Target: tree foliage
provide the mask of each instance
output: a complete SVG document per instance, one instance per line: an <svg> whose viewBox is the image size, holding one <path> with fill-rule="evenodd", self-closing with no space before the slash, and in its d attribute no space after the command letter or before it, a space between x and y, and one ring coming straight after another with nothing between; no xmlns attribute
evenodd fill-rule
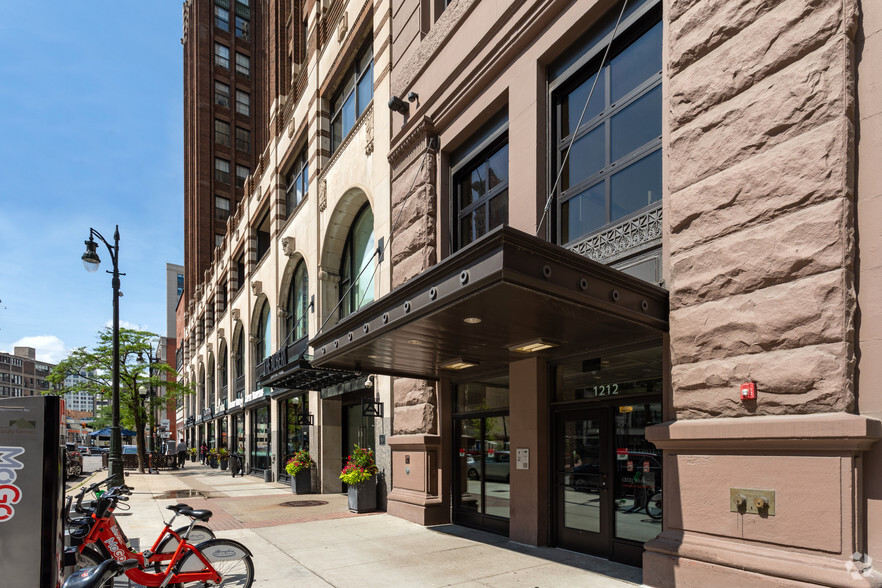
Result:
<svg viewBox="0 0 882 588"><path fill-rule="evenodd" d="M139 461L139 470L143 471L145 462L145 431L148 415L187 394L192 393L190 387L179 384L176 370L164 363L150 361L150 355L159 338L157 334L120 327L119 334L119 375L120 425L136 431ZM108 327L98 332L98 342L91 350L84 347L75 349L51 371L47 378L52 388L51 394L62 395L68 392L86 391L111 401L112 397L113 365L113 329ZM80 375L78 384L68 387L64 387L64 379L72 375ZM157 393L143 398L138 390L142 387L151 388ZM160 396L159 389L164 389L165 393Z"/></svg>

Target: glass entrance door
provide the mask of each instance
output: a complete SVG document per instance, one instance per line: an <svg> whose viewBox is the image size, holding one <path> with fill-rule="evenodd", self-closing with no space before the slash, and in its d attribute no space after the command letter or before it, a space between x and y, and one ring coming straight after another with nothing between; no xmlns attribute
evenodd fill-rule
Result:
<svg viewBox="0 0 882 588"><path fill-rule="evenodd" d="M579 551L587 551L602 557L610 557L610 539L612 494L610 490L610 462L605 423L607 419L606 412L603 408L559 413L556 418L555 469L555 494L557 506L557 534L558 546Z"/></svg>

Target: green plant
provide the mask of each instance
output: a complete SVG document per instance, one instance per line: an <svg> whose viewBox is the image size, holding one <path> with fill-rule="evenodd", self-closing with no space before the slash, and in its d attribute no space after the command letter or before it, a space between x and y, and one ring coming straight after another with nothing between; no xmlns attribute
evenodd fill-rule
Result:
<svg viewBox="0 0 882 588"><path fill-rule="evenodd" d="M302 449L293 454L292 456L286 463L285 470L289 475L293 476L311 467L315 464L307 450Z"/></svg>
<svg viewBox="0 0 882 588"><path fill-rule="evenodd" d="M186 451L192 456L196 456L197 454L197 449L195 448L190 448Z"/></svg>
<svg viewBox="0 0 882 588"><path fill-rule="evenodd" d="M212 458L216 458L218 455L218 450L214 448L210 448L207 453L208 457Z"/></svg>
<svg viewBox="0 0 882 588"><path fill-rule="evenodd" d="M229 458L229 451L225 448L223 447L219 449L218 448L217 453L218 457L225 460Z"/></svg>
<svg viewBox="0 0 882 588"><path fill-rule="evenodd" d="M347 484L352 485L358 484L366 481L379 472L375 462L372 450L363 448L356 445L352 455L348 455L347 462L340 475L340 479Z"/></svg>

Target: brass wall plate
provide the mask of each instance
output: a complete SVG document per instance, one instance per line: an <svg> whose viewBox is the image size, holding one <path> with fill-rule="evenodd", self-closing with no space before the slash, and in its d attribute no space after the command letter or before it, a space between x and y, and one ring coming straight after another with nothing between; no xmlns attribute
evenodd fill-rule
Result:
<svg viewBox="0 0 882 588"><path fill-rule="evenodd" d="M751 489L735 488L730 488L730 511L745 514L757 514L765 516L775 516L775 490L769 490ZM764 502L767 506L761 506Z"/></svg>

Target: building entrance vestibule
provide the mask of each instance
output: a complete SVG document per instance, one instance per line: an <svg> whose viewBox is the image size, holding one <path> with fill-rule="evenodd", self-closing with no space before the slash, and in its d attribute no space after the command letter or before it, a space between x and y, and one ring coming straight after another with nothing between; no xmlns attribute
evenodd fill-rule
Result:
<svg viewBox="0 0 882 588"><path fill-rule="evenodd" d="M661 516L649 499L662 488L662 453L645 439L645 427L662 422L661 389L661 351L657 348L625 353L607 358L581 360L554 367L556 384L553 405L553 486L555 542L557 546L640 566L644 543L661 532Z"/></svg>

